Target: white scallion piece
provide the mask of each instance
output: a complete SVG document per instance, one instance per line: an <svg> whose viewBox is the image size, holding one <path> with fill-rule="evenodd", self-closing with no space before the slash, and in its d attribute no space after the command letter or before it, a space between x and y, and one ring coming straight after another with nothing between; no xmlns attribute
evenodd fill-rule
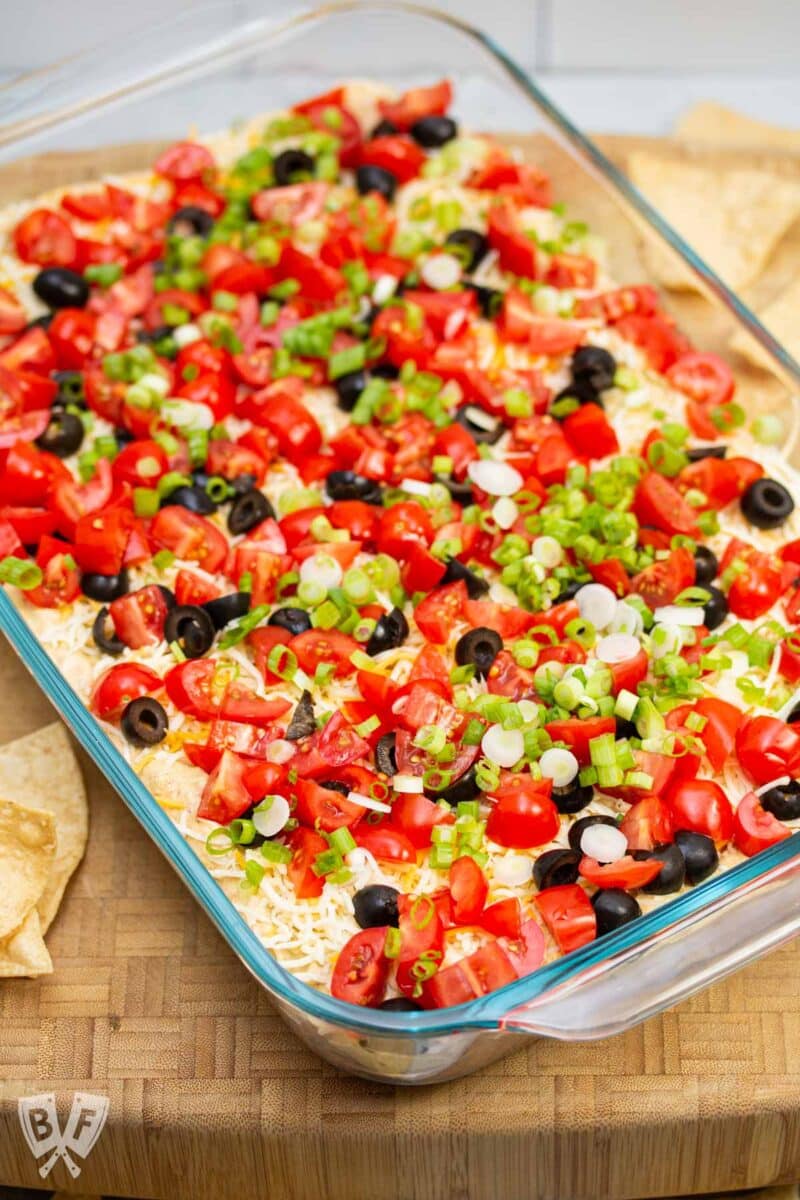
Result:
<svg viewBox="0 0 800 1200"><path fill-rule="evenodd" d="M576 756L568 749L555 747L544 751L539 760L539 765L543 777L551 779L555 787L559 788L566 787L578 776L579 766Z"/></svg>
<svg viewBox="0 0 800 1200"><path fill-rule="evenodd" d="M641 648L641 644L637 638L631 634L625 633L612 633L598 640L595 649L595 655L598 660L609 665L624 662L636 656Z"/></svg>
<svg viewBox="0 0 800 1200"><path fill-rule="evenodd" d="M592 624L596 630L604 630L610 625L615 615L618 605L617 600L612 590L604 585L596 583L583 585L575 594L575 599L578 604L581 617Z"/></svg>
<svg viewBox="0 0 800 1200"><path fill-rule="evenodd" d="M472 482L488 495L497 496L510 496L521 489L524 481L519 472L509 464L488 459L478 459L469 464L467 472Z"/></svg>
<svg viewBox="0 0 800 1200"><path fill-rule="evenodd" d="M602 864L615 862L626 855L628 847L626 838L620 830L612 826L603 824L597 824L586 827L581 837L580 846L582 853Z"/></svg>
<svg viewBox="0 0 800 1200"><path fill-rule="evenodd" d="M527 725L537 724L539 719L539 706L532 700L523 698L517 704L520 714Z"/></svg>
<svg viewBox="0 0 800 1200"><path fill-rule="evenodd" d="M610 632L630 634L637 637L643 632L643 619L638 610L623 601L618 603L616 611L609 628Z"/></svg>
<svg viewBox="0 0 800 1200"><path fill-rule="evenodd" d="M511 887L519 887L529 882L532 876L533 863L529 858L515 854L510 854L496 860L493 866L494 882Z"/></svg>
<svg viewBox="0 0 800 1200"><path fill-rule="evenodd" d="M700 606L665 605L654 609L654 620L659 623L696 627L704 624L705 616L704 609Z"/></svg>
<svg viewBox="0 0 800 1200"><path fill-rule="evenodd" d="M203 338L203 334L200 328L196 324L190 323L175 327L172 333L172 337L175 343L179 348L183 348Z"/></svg>
<svg viewBox="0 0 800 1200"><path fill-rule="evenodd" d="M391 806L385 802L379 801L356 791L351 791L347 797L349 801L364 808L383 813L387 813L391 812Z"/></svg>
<svg viewBox="0 0 800 1200"><path fill-rule="evenodd" d="M563 556L563 550L558 541L552 536L544 535L535 538L532 544L531 551L535 560L546 568L554 568L562 562Z"/></svg>
<svg viewBox="0 0 800 1200"><path fill-rule="evenodd" d="M275 739L267 748L267 757L269 761L279 764L287 762L293 757L297 749L294 743L286 739Z"/></svg>
<svg viewBox="0 0 800 1200"><path fill-rule="evenodd" d="M423 792L423 782L422 777L404 774L395 774L392 778L392 787L396 792L408 794L419 794Z"/></svg>
<svg viewBox="0 0 800 1200"><path fill-rule="evenodd" d="M683 644L683 640L680 627L674 624L655 624L651 631L651 657L658 659L679 652Z"/></svg>
<svg viewBox="0 0 800 1200"><path fill-rule="evenodd" d="M257 832L264 837L271 837L280 832L285 826L290 814L290 810L288 802L283 796L276 794L266 797L262 803L254 809L252 819Z"/></svg>
<svg viewBox="0 0 800 1200"><path fill-rule="evenodd" d="M495 432L498 425L498 419L493 415L474 405L468 405L465 409L465 414L471 423L488 432Z"/></svg>
<svg viewBox="0 0 800 1200"><path fill-rule="evenodd" d="M402 480L400 484L400 488L408 493L423 496L429 496L432 486L429 482L408 478Z"/></svg>
<svg viewBox="0 0 800 1200"><path fill-rule="evenodd" d="M165 423L183 430L201 429L210 430L215 423L214 415L210 407L202 403L175 397L171 397L163 401L160 410L160 416Z"/></svg>
<svg viewBox="0 0 800 1200"><path fill-rule="evenodd" d="M372 295L373 301L377 304L383 304L389 300L394 294L396 290L398 281L393 275L387 274L383 274L378 277L373 288Z"/></svg>
<svg viewBox="0 0 800 1200"><path fill-rule="evenodd" d="M514 500L507 496L501 496L495 503L492 509L492 515L500 528L504 530L510 529L514 524L519 514L519 510Z"/></svg>
<svg viewBox="0 0 800 1200"><path fill-rule="evenodd" d="M339 586L342 582L343 574L342 567L333 556L322 553L318 553L304 560L299 571L301 581L317 583L327 589Z"/></svg>
<svg viewBox="0 0 800 1200"><path fill-rule="evenodd" d="M484 755L493 763L502 768L509 768L517 763L524 753L524 738L520 729L504 730L501 724L494 724L488 728L482 739L481 746Z"/></svg>
<svg viewBox="0 0 800 1200"><path fill-rule="evenodd" d="M451 254L443 252L431 255L423 264L420 269L420 277L426 285L436 290L445 290L454 286L460 281L462 274L462 265L458 258Z"/></svg>

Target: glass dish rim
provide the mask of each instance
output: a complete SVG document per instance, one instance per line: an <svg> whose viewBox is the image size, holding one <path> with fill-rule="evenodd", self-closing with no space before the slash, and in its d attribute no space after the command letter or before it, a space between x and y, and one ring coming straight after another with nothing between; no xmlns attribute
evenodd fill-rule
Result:
<svg viewBox="0 0 800 1200"><path fill-rule="evenodd" d="M702 912L712 901L722 901L800 854L800 840L792 837L668 902L630 924L487 995L453 1008L399 1014L349 1005L302 982L272 956L242 916L56 666L8 595L0 588L0 627L26 667L73 731L78 740L174 868L250 973L284 1002L298 1007L314 1018L359 1031L386 1036L432 1036L472 1030L499 1029L508 1013L569 982L579 987L581 974L612 967L620 955L652 944L659 935ZM337 0L332 3L300 8L282 22L263 22L264 33L277 38L300 31L310 22L356 11L399 12L446 24L472 39L499 64L528 101L544 114L576 155L589 163L619 196L687 261L714 295L747 329L800 390L800 367L747 308L667 223L591 140L583 135L493 38L453 15L407 0ZM35 75L39 81L82 59L81 54L12 81L0 90L0 98ZM159 76L156 63L151 76L123 90L123 103ZM76 114L55 114L44 126L58 128ZM12 126L7 145L41 132L41 126L14 139ZM184 64L200 60L205 49L199 44Z"/></svg>

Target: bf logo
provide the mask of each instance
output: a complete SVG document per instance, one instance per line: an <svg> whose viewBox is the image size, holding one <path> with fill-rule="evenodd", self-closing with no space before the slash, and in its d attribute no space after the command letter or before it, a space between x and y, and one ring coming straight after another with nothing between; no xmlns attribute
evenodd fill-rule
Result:
<svg viewBox="0 0 800 1200"><path fill-rule="evenodd" d="M81 1170L72 1156L85 1159L94 1147L106 1122L109 1105L108 1097L83 1093L75 1093L64 1132L60 1129L54 1094L50 1093L18 1099L18 1111L23 1133L34 1158L48 1157L39 1167L39 1174L43 1179L49 1174L59 1157L63 1159L72 1177L77 1178Z"/></svg>

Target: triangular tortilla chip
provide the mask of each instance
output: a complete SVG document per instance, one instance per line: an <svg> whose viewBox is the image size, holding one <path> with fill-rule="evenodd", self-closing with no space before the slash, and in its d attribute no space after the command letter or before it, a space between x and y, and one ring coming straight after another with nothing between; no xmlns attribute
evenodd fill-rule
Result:
<svg viewBox="0 0 800 1200"><path fill-rule="evenodd" d="M44 933L48 929L57 911L68 880L82 858L88 835L88 808L85 788L79 766L66 730L57 722L0 748L0 794L6 795L31 808L49 811L54 815L57 841L56 855L46 886L37 904Z"/></svg>
<svg viewBox="0 0 800 1200"><path fill-rule="evenodd" d="M770 332L799 363L800 361L800 279L792 284L769 304L758 314L762 322ZM744 331L738 331L731 340L731 348L755 364L768 369L774 365L763 349Z"/></svg>
<svg viewBox="0 0 800 1200"><path fill-rule="evenodd" d="M674 128L674 135L683 141L710 144L720 147L752 147L761 150L774 149L800 153L800 131L774 125L739 113L715 102L700 102L687 110L678 120Z"/></svg>
<svg viewBox="0 0 800 1200"><path fill-rule="evenodd" d="M632 153L629 160L629 171L634 182L664 217L733 290L739 290L758 277L780 239L800 214L800 184L769 171L745 168L731 169L716 168L644 151ZM694 283L684 268L670 256L650 253L652 268L665 286L680 290L693 289Z"/></svg>
<svg viewBox="0 0 800 1200"><path fill-rule="evenodd" d="M19 927L41 896L50 876L55 855L56 843L55 821L51 813L28 808L9 800L0 800L0 939L5 938Z"/></svg>
<svg viewBox="0 0 800 1200"><path fill-rule="evenodd" d="M34 907L28 915L22 925L7 938L0 942L0 978L13 977L26 977L31 978L53 972L52 959L43 940L39 913Z"/></svg>

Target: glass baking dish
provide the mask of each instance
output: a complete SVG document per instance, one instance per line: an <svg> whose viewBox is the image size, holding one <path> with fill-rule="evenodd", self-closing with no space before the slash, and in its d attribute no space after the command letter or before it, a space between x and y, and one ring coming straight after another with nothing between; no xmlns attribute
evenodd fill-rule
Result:
<svg viewBox="0 0 800 1200"><path fill-rule="evenodd" d="M213 133L242 118L268 112L352 77L370 77L403 87L449 75L455 84L455 114L472 129L508 133L553 176L556 195L608 242L610 272L623 282L648 280L647 255L655 248L682 268L695 291L670 294L666 303L699 347L724 352L735 367L740 402L753 409L795 412L800 368L595 146L558 111L532 80L490 37L451 17L418 5L374 3L328 5L231 26L229 5L203 8L15 81L0 91L0 202L26 199L26 157L53 151L52 187L85 179L87 150L102 151L102 169L112 173L152 162L154 132L161 142L185 136L190 127ZM800 929L800 839L794 836L615 932L479 1000L446 1010L397 1014L349 1006L305 985L276 963L59 672L6 594L0 592L0 628L81 742L293 1029L320 1054L344 1070L388 1083L427 1084L469 1073L518 1046L528 1034L570 1040L599 1038L623 1031L784 942ZM730 337L744 331L759 343L771 370L756 370L727 350Z"/></svg>

